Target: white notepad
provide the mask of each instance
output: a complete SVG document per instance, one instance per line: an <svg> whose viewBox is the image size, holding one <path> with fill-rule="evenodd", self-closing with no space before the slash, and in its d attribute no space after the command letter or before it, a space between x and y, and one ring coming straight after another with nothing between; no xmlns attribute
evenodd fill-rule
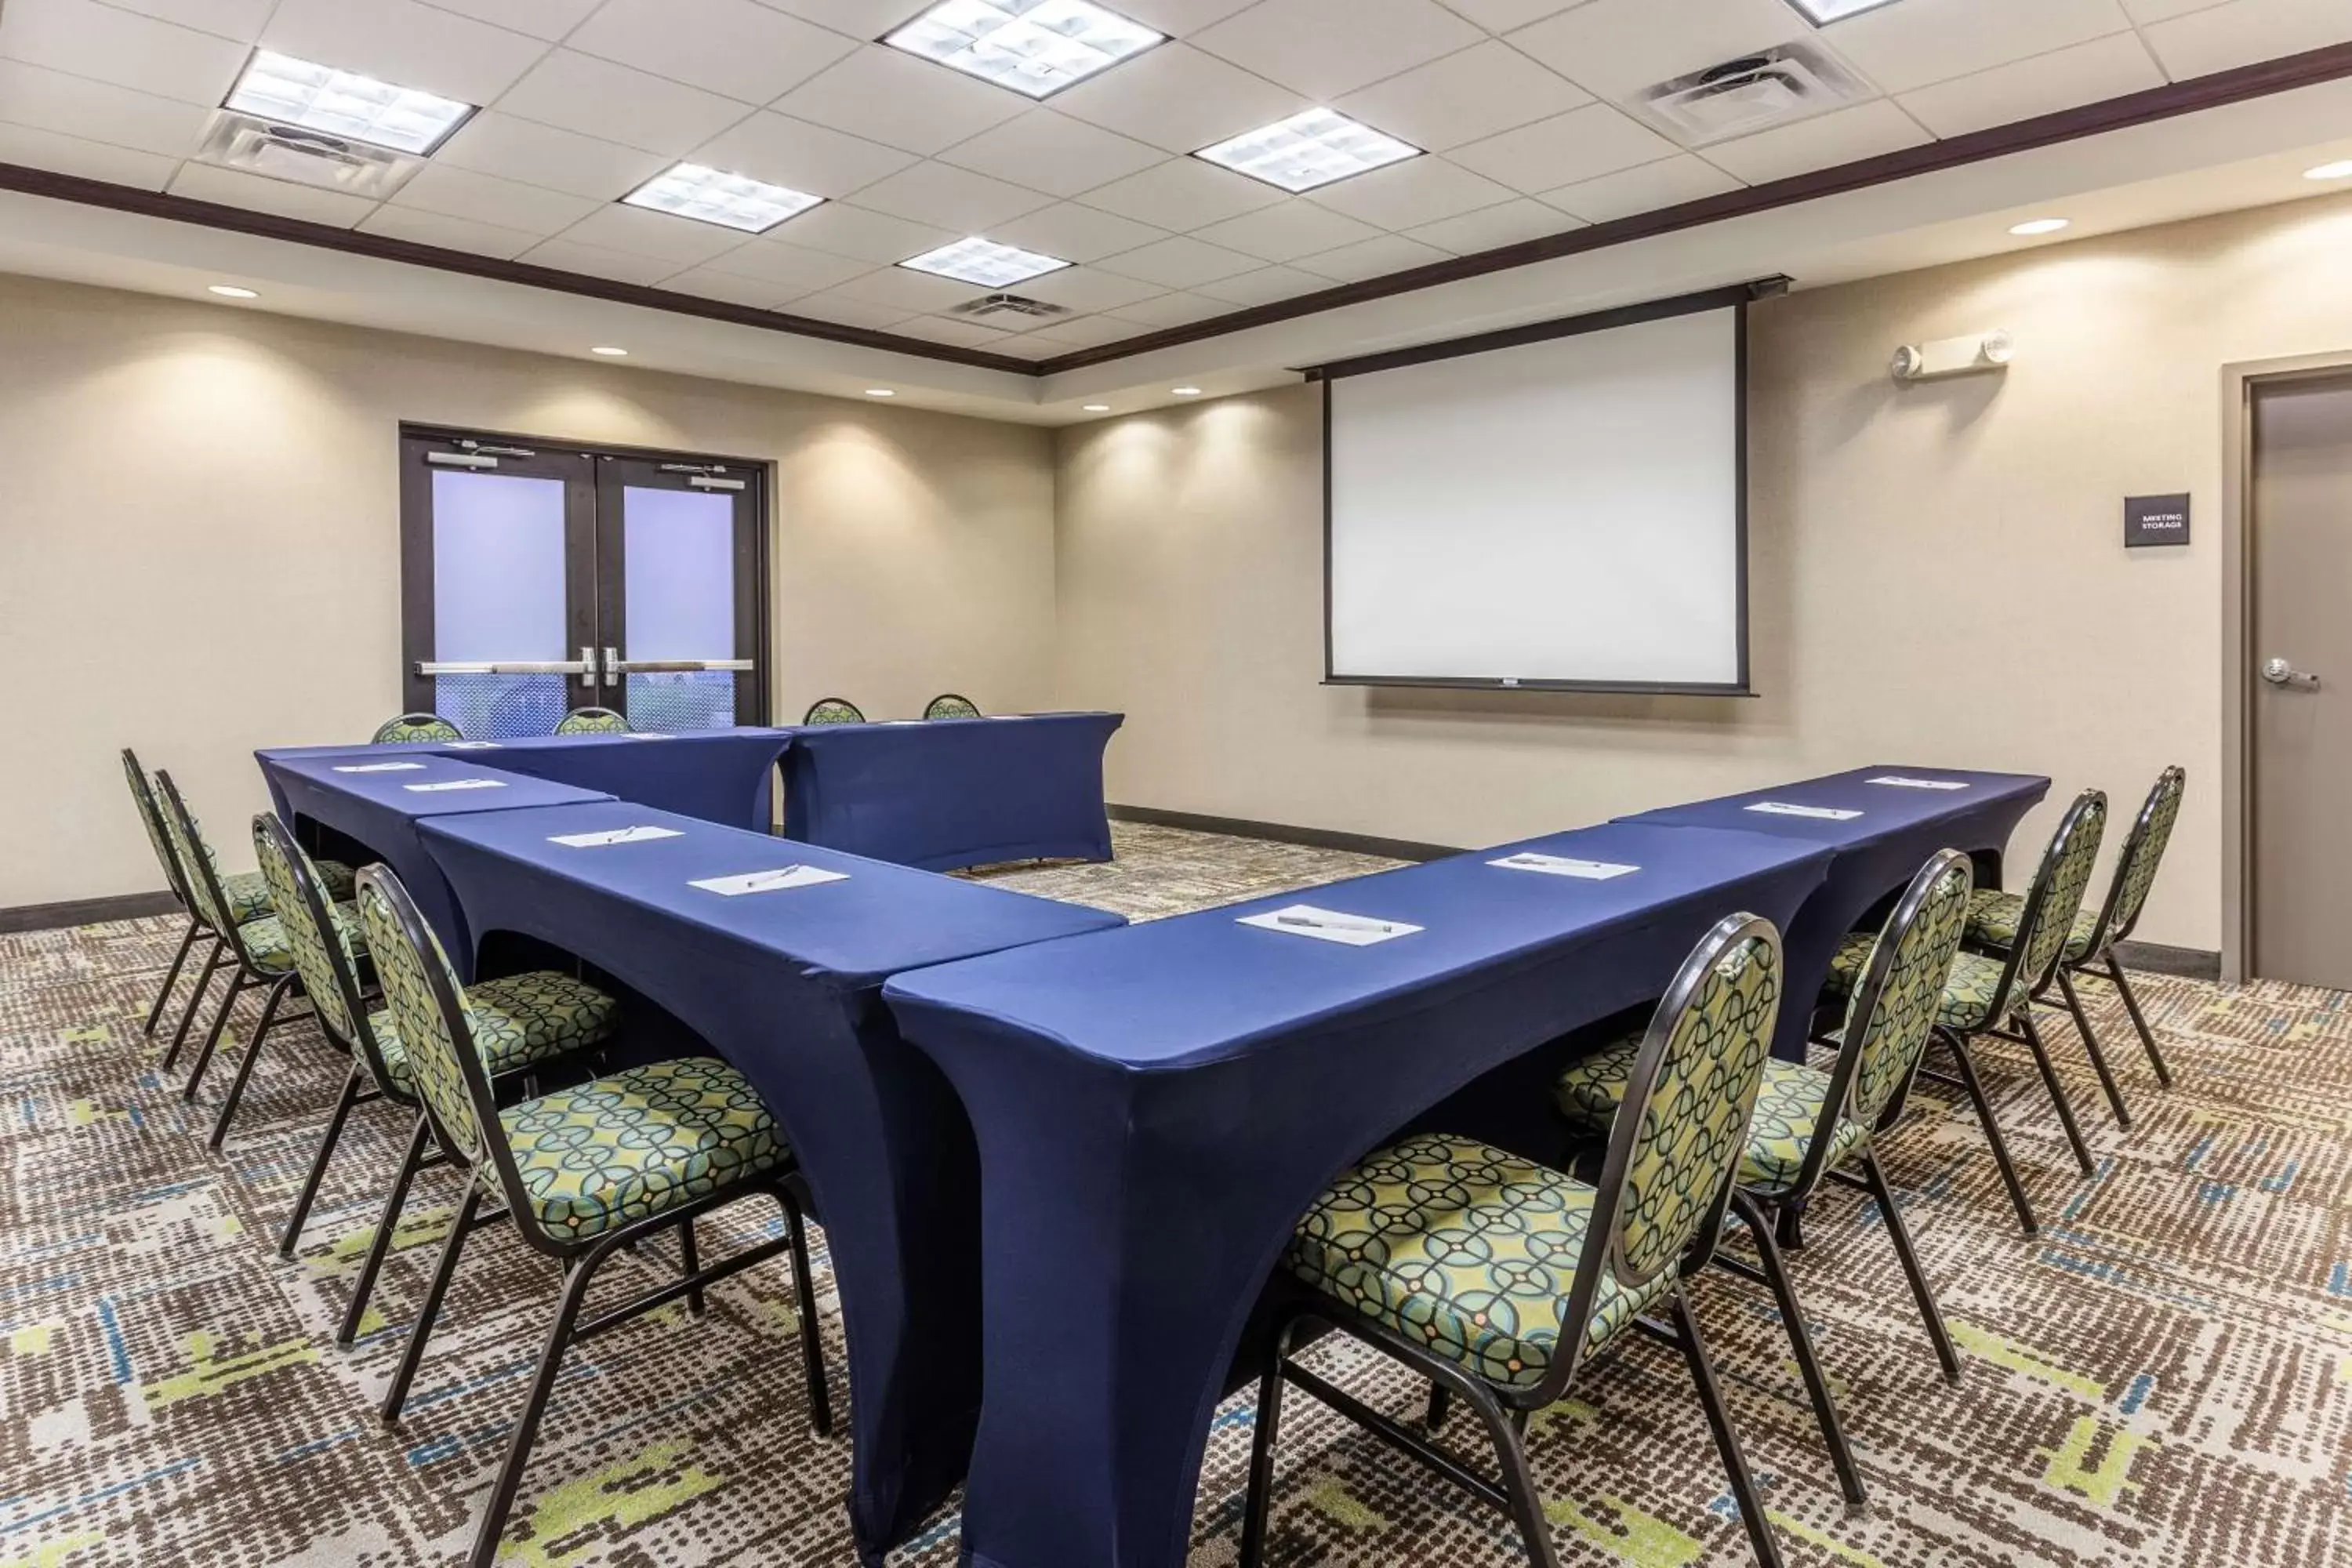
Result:
<svg viewBox="0 0 2352 1568"><path fill-rule="evenodd" d="M1302 904L1239 919L1237 923L1352 946L1369 946L1423 931L1421 926L1334 911Z"/></svg>
<svg viewBox="0 0 2352 1568"><path fill-rule="evenodd" d="M617 738L637 741L667 741L677 738L674 734L664 732L642 731L631 731Z"/></svg>
<svg viewBox="0 0 2352 1568"><path fill-rule="evenodd" d="M462 740L441 743L445 749L477 750L483 749L499 749L501 743L491 741L478 740Z"/></svg>
<svg viewBox="0 0 2352 1568"><path fill-rule="evenodd" d="M1966 782L1928 779L1892 774L1874 777L1864 781L1868 784L1936 791L1960 791L1969 787Z"/></svg>
<svg viewBox="0 0 2352 1568"><path fill-rule="evenodd" d="M415 762L392 762L351 765L334 765L331 770L340 773L364 774L404 771L418 771L424 769L425 763Z"/></svg>
<svg viewBox="0 0 2352 1568"><path fill-rule="evenodd" d="M505 780L469 778L404 785L405 790L416 793L436 793L506 787Z"/></svg>
<svg viewBox="0 0 2352 1568"><path fill-rule="evenodd" d="M681 830L648 825L607 830L551 837L549 842L571 847L592 847L683 837Z"/></svg>
<svg viewBox="0 0 2352 1568"><path fill-rule="evenodd" d="M695 888L725 896L731 896L785 890L847 879L845 874L803 865L795 865L776 869L694 880L688 884Z"/></svg>
<svg viewBox="0 0 2352 1568"><path fill-rule="evenodd" d="M1571 858L1530 852L1522 852L1486 862L1492 867L1591 880L1605 880L1639 871L1638 866Z"/></svg>
<svg viewBox="0 0 2352 1568"><path fill-rule="evenodd" d="M1834 821L1847 821L1861 817L1864 814L1858 810L1778 802L1761 802L1747 806L1747 810L1757 813Z"/></svg>

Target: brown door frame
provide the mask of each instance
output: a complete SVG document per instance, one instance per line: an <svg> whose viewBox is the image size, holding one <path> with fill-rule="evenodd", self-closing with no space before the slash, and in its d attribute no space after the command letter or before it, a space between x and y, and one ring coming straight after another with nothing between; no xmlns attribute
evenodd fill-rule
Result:
<svg viewBox="0 0 2352 1568"><path fill-rule="evenodd" d="M2294 381L2340 378L2352 371L2352 349L2330 353L2229 363L2222 367L2224 487L2222 647L2223 777L2222 795L2221 979L2233 984L2246 980L2255 900L2252 881L2253 718L2248 684L2254 669L2252 552L2253 397L2260 387Z"/></svg>

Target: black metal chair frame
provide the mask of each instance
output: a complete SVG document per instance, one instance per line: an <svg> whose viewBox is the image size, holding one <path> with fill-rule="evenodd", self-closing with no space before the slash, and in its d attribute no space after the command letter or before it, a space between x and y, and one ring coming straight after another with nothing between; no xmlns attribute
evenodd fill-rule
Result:
<svg viewBox="0 0 2352 1568"><path fill-rule="evenodd" d="M491 1082L472 1046L465 1014L420 916L395 876L379 865L361 871L358 888L380 893L417 959L457 1056L480 1138L477 1157L465 1157L467 1142L443 1126L426 1097L418 1136L428 1127L450 1163L466 1167L468 1180L382 1414L387 1426L394 1424L469 1233L505 1217L531 1249L556 1259L565 1272L559 1307L468 1557L472 1568L491 1568L564 1352L570 1347L684 1298L694 1319L706 1316L706 1287L789 1251L792 1258L812 1426L820 1437L832 1435L830 1402L803 1222L806 1187L794 1164L730 1184L677 1208L615 1226L588 1241L572 1241L550 1234L539 1223L501 1126ZM583 1322L579 1316L590 1281L613 1255L672 1227L677 1229L681 1277ZM698 1260L693 1221L705 1214L754 1193L772 1196L782 1210L786 1234L704 1268ZM493 1186L506 1206L485 1213L482 1200Z"/></svg>
<svg viewBox="0 0 2352 1568"><path fill-rule="evenodd" d="M187 924L175 954L142 1025L142 1033L152 1038L189 959L199 942L210 943L202 976L181 1017L164 1066L168 1071L187 1035L198 1003L216 969L220 938L200 911L189 889L146 773L131 748L122 748L121 754L133 795L166 878L167 889L180 906Z"/></svg>
<svg viewBox="0 0 2352 1568"><path fill-rule="evenodd" d="M963 715L943 715L937 711L940 704L950 702L961 703L976 715L982 713L979 705L971 700L957 692L943 692L933 698L926 705L923 716L926 721L944 717L962 717Z"/></svg>
<svg viewBox="0 0 2352 1568"><path fill-rule="evenodd" d="M821 709L830 704L845 708L857 716L854 721L834 721L837 722L866 722L862 708L848 700L836 697L823 697L812 702L804 712L803 722L803 727L817 722L814 716Z"/></svg>
<svg viewBox="0 0 2352 1568"><path fill-rule="evenodd" d="M1257 1568L1263 1558L1284 1386L1292 1383L1391 1446L1513 1519L1533 1568L1557 1568L1557 1557L1523 1445L1528 1415L1562 1399L1581 1369L1605 1268L1624 1286L1639 1288L1657 1275L1633 1276L1620 1258L1625 1186L1643 1117L1679 1018L1692 1005L1709 973L1733 947L1760 935L1769 944L1777 970L1780 939L1770 922L1751 915L1733 915L1719 922L1685 962L1650 1025L1629 1076L1626 1098L1612 1130L1584 1247L1576 1268L1556 1350L1541 1381L1526 1388L1496 1384L1433 1352L1330 1296L1277 1271L1277 1287L1289 1298L1276 1321L1269 1362L1261 1378L1239 1568ZM1670 1267L1678 1278L1665 1298L1670 1322L1637 1316L1633 1330L1681 1351L1690 1372L1757 1560L1763 1568L1780 1568L1782 1558L1726 1407L1708 1352L1691 1310L1684 1283L1717 1250L1742 1136L1694 1241ZM1299 1333L1306 1329L1331 1329L1354 1336L1433 1382L1427 1436L1373 1408L1291 1359ZM1491 1479L1433 1439L1446 1413L1448 1395L1459 1395L1478 1416L1499 1458L1501 1479Z"/></svg>
<svg viewBox="0 0 2352 1568"><path fill-rule="evenodd" d="M615 710L599 705L591 705L569 710L558 722L554 734L630 732L633 729L625 715ZM598 718L608 718L620 721L621 731L599 730L566 731L565 725L584 715Z"/></svg>

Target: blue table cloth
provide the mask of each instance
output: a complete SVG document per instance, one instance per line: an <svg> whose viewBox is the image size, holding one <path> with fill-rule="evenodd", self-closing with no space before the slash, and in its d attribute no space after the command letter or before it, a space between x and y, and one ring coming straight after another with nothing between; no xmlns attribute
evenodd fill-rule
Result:
<svg viewBox="0 0 2352 1568"><path fill-rule="evenodd" d="M460 908L418 836L421 824L438 818L541 808L564 808L612 800L610 795L495 770L459 757L428 754L411 749L373 748L305 757L257 752L279 819L300 838L310 837L306 824L315 824L349 838L394 870L466 978L470 979L474 946ZM445 789L451 783L483 786ZM387 767L393 771L351 771Z"/></svg>
<svg viewBox="0 0 2352 1568"><path fill-rule="evenodd" d="M1103 791L1103 753L1124 716L1111 713L1064 713L966 720L807 727L798 730L784 760L787 837L933 871L1026 858L1109 859L1112 852Z"/></svg>
<svg viewBox="0 0 2352 1568"><path fill-rule="evenodd" d="M1783 931L1788 973L1773 1049L1779 1058L1803 1060L1813 1011L1835 951L1846 935L1902 889L1934 853L1950 847L1976 858L1979 886L2000 887L2002 852L2019 820L2046 795L2051 780L2036 775L1881 765L1620 818L1625 823L1765 833L1829 847L1834 856L1823 882ZM1764 803L1860 813L1849 819L1835 819L1758 811ZM1958 784L1953 790L1918 787L1927 783Z"/></svg>
<svg viewBox="0 0 2352 1568"><path fill-rule="evenodd" d="M982 1211L986 1402L966 1489L964 1560L979 1568L1177 1568L1184 1562L1198 1473L1210 1420L1253 1306L1300 1215L1343 1166L1469 1082L1563 1034L1655 997L1715 920L1743 910L1785 923L1826 873L1830 851L1787 837L1611 824L1236 906L898 975L883 990L905 1036L939 1062L960 1093L978 1137ZM1372 947L1349 947L1236 923L1236 917L1297 903L1427 928ZM1496 868L1487 861L1519 849L1639 867L1635 873L1597 882Z"/></svg>
<svg viewBox="0 0 2352 1568"><path fill-rule="evenodd" d="M824 1229L846 1326L855 1437L852 1519L862 1559L870 1563L919 1524L963 1477L980 1404L978 1173L970 1128L953 1091L929 1060L906 1045L878 995L884 977L907 969L1122 925L1119 915L1003 890L620 803L546 811L511 811L427 824L425 839L478 936L511 931L562 946L669 1011L754 1082L801 1161ZM688 884L797 864L847 873L845 880L729 898ZM639 826L677 828L678 837L579 849L550 843L551 836Z"/></svg>
<svg viewBox="0 0 2352 1568"><path fill-rule="evenodd" d="M794 736L791 729L746 727L664 734L551 736L484 742L436 743L393 748L361 745L277 748L257 753L264 763L349 754L422 753L471 759L487 766L589 790L702 819L766 832L772 823L774 766Z"/></svg>

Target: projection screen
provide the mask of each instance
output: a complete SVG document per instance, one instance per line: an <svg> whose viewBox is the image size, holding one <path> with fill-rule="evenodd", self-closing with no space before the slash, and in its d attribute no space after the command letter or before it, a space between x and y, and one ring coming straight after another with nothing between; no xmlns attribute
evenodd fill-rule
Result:
<svg viewBox="0 0 2352 1568"><path fill-rule="evenodd" d="M1327 679L1333 683L1505 687L1737 694L1747 692L1744 361L1747 291L1738 290L1553 324L1538 342L1522 331L1480 339L1327 367Z"/></svg>

